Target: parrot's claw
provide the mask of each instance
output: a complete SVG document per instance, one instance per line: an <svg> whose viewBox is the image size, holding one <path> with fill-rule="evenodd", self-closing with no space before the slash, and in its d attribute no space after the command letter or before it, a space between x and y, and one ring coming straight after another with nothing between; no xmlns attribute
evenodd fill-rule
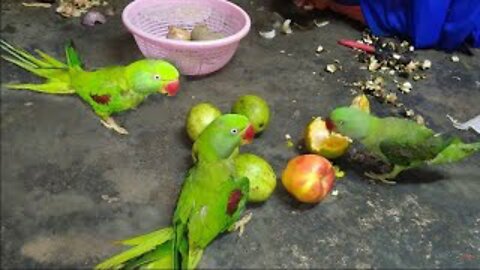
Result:
<svg viewBox="0 0 480 270"><path fill-rule="evenodd" d="M366 176L371 179L380 181L386 184L395 185L396 183L395 181L387 180L389 178L389 174L377 174L370 172L366 172L365 175Z"/></svg>
<svg viewBox="0 0 480 270"><path fill-rule="evenodd" d="M252 213L250 212L241 218L241 219L234 223L231 229L231 231L239 231L239 237L241 237L244 231L245 225L250 221L252 217Z"/></svg>
<svg viewBox="0 0 480 270"><path fill-rule="evenodd" d="M124 128L118 125L114 119L110 117L107 118L103 120L103 119L100 120L101 122L106 128L111 129L115 131L120 134L125 135L129 134L127 130Z"/></svg>

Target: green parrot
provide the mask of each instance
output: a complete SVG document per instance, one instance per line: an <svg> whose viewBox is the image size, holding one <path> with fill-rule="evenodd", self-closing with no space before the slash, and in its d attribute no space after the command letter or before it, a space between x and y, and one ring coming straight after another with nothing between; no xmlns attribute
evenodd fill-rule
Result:
<svg viewBox="0 0 480 270"><path fill-rule="evenodd" d="M393 179L401 172L405 170L423 165L433 165L453 162L461 160L480 150L480 142L468 144L464 143L458 138L448 138L436 133L430 129L413 121L405 119L392 117L380 118L360 110L354 107L341 107L332 111L327 122L327 128L332 131L336 131L354 140L358 140L362 144L374 155L386 162L393 165L392 171L384 174L365 173L368 177L388 183L396 183L387 179Z"/></svg>
<svg viewBox="0 0 480 270"><path fill-rule="evenodd" d="M229 158L239 145L252 142L254 135L253 127L245 116L234 114L225 114L213 121L201 134L194 144L197 150L196 163L189 171L184 182L177 204L172 221L173 226L127 240L121 241L121 243L133 247L97 265L95 269L139 269L194 269L199 262L203 252L207 245L221 233L234 228L244 220L239 218L245 209L249 190L249 179L236 174L233 159Z"/></svg>
<svg viewBox="0 0 480 270"><path fill-rule="evenodd" d="M167 62L160 60L150 60L146 59L137 61L125 66L116 66L103 68L93 71L83 70L81 61L71 42L65 46L67 62L66 64L59 61L39 50L35 50L40 58L36 57L24 50L13 46L0 39L0 47L9 55L2 55L2 58L21 67L26 70L38 76L45 78L47 82L40 84L5 84L8 89L20 89L52 94L76 94L92 107L94 111L100 118L101 122L104 126L121 134L128 134L127 130L117 124L111 115L120 112L135 108L151 94L158 92L171 96L175 95L179 88L179 72L174 66Z"/></svg>

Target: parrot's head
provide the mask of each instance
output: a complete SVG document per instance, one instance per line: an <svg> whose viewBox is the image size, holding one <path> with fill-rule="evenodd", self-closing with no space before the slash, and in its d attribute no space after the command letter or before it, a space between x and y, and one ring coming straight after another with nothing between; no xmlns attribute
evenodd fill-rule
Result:
<svg viewBox="0 0 480 270"><path fill-rule="evenodd" d="M147 95L157 92L170 96L175 96L179 89L179 72L173 65L165 61L161 60L144 59L144 60L137 61L127 66L126 76L130 87L136 92Z"/></svg>
<svg viewBox="0 0 480 270"><path fill-rule="evenodd" d="M198 144L196 147L199 156L203 156L208 158L221 159L225 159L231 156L232 154L240 145L250 143L252 142L255 134L253 127L247 117L237 114L226 114L219 117L206 127L204 131L200 135L195 143Z"/></svg>
<svg viewBox="0 0 480 270"><path fill-rule="evenodd" d="M349 137L353 139L361 139L367 136L369 128L370 120L370 115L367 113L355 107L342 107L335 109L330 113L330 117L326 119L326 123L327 127L330 131L334 131Z"/></svg>

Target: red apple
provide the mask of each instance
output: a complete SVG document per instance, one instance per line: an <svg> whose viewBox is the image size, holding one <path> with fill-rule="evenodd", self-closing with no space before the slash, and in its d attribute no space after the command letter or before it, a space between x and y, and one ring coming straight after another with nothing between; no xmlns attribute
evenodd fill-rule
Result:
<svg viewBox="0 0 480 270"><path fill-rule="evenodd" d="M324 199L332 189L334 185L335 173L331 163L325 158L321 156L312 154L298 156L290 160L287 165L282 174L282 182L288 192L301 202L310 203L317 203Z"/></svg>

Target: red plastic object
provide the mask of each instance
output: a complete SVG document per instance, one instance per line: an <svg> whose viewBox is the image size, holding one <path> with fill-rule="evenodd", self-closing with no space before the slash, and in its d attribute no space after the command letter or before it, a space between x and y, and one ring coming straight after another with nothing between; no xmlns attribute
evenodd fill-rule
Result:
<svg viewBox="0 0 480 270"><path fill-rule="evenodd" d="M339 44L344 46L352 48L357 49L364 51L368 53L375 53L375 49L373 46L355 41L356 40L351 40L343 39L338 41Z"/></svg>

